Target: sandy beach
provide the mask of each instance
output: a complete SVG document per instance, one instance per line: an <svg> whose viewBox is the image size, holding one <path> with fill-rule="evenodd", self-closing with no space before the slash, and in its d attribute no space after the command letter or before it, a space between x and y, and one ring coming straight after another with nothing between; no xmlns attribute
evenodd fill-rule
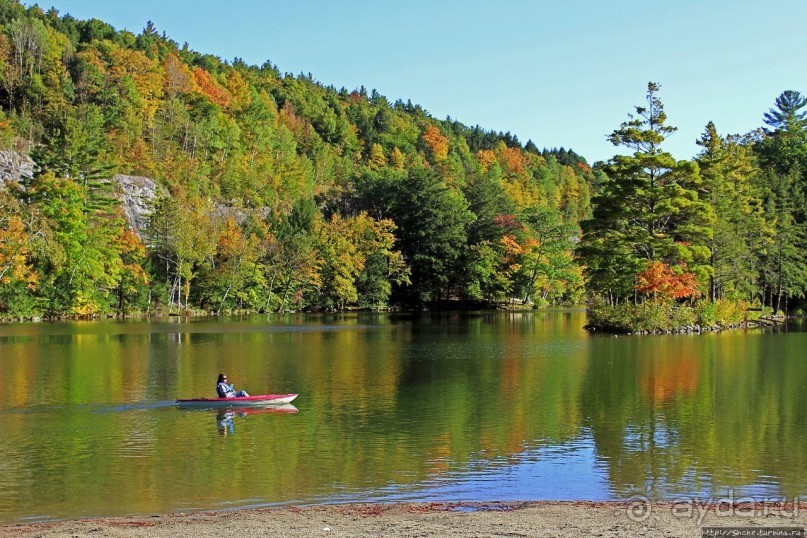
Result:
<svg viewBox="0 0 807 538"><path fill-rule="evenodd" d="M329 505L163 515L76 520L0 527L3 536L70 537L160 537L179 536L220 537L228 536L339 537L369 536L412 537L443 536L479 537L500 536L545 536L568 537L594 536L701 537L703 527L804 528L807 524L807 502L795 505L734 504L688 505L667 503L650 505L619 502L533 502L509 503L434 503Z"/></svg>

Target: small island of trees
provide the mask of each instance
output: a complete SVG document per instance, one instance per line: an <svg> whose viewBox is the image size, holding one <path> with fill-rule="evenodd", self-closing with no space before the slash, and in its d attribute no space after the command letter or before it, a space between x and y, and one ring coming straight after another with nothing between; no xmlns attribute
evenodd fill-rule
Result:
<svg viewBox="0 0 807 538"><path fill-rule="evenodd" d="M767 127L745 135L721 137L711 121L698 141L703 151L692 161L677 161L660 147L675 128L668 125L657 83L648 83L646 102L608 138L613 144L631 149L632 155L618 155L600 167L605 180L595 186L592 217L583 222L583 238L578 257L586 266L587 282L594 301L590 311L592 328L631 332L733 324L759 317L765 306L771 312L787 312L793 300L803 299L807 278L805 259L805 175L807 156L807 99L794 90L782 93L764 119Z"/></svg>

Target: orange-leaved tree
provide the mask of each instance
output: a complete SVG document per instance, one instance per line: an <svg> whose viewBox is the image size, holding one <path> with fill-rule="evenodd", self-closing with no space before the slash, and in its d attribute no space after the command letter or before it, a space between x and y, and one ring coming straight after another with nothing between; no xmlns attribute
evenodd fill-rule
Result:
<svg viewBox="0 0 807 538"><path fill-rule="evenodd" d="M695 274L687 271L684 263L672 267L660 261L650 261L645 270L637 275L635 287L636 291L652 296L654 301L668 301L686 298L697 298L701 293L697 286L697 280Z"/></svg>
<svg viewBox="0 0 807 538"><path fill-rule="evenodd" d="M227 91L219 85L217 81L206 71L200 67L196 67L193 71L196 83L202 94L206 95L212 102L222 107L228 107L231 97Z"/></svg>
<svg viewBox="0 0 807 538"><path fill-rule="evenodd" d="M439 163L443 162L447 159L449 148L448 140L440 131L437 127L430 125L426 129L422 136L423 141L425 142L429 149L434 162Z"/></svg>

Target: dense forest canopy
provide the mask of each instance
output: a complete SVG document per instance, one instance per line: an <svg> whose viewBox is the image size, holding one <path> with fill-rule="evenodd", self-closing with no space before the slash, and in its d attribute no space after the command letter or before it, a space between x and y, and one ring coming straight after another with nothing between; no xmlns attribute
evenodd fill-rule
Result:
<svg viewBox="0 0 807 538"><path fill-rule="evenodd" d="M592 167L570 148L541 149L512 135L435 118L412 101L391 101L374 90L337 88L317 82L311 74L285 74L269 62L257 67L236 59L229 62L176 43L149 23L137 36L95 19L84 21L10 0L0 0L0 147L5 155L28 155L36 164L35 173L6 181L0 190L0 317L83 316L132 312L331 309L437 305L444 301L541 304L583 300L585 292L612 302L665 298L676 300L741 298L780 307L803 295L807 281L804 204L807 145L804 97L792 90L783 93L764 117L766 127L744 136L723 136L709 123L701 140L702 153L692 161L675 161L661 146L670 132L655 83L648 86L648 103L610 136L612 142L636 152ZM117 174L154 178L158 193L143 229L130 229L122 212Z"/></svg>
<svg viewBox="0 0 807 538"><path fill-rule="evenodd" d="M38 165L34 176L6 184L0 195L3 240L0 244L0 312L8 316L92 315L115 312L192 309L270 311L309 308L379 307L389 304L424 305L447 299L491 302L560 300L579 296L583 277L571 251L580 220L589 214L590 187L595 177L585 160L569 149L540 150L530 141L524 147L514 135L469 127L453 119L437 120L411 101L391 101L374 90L329 88L308 75L283 74L271 63L253 67L238 59L228 62L179 45L149 23L138 36L95 19L86 21L5 0L0 1L0 143L6 149L29 155ZM166 194L154 203L146 230L128 230L110 179L115 173L153 177Z"/></svg>

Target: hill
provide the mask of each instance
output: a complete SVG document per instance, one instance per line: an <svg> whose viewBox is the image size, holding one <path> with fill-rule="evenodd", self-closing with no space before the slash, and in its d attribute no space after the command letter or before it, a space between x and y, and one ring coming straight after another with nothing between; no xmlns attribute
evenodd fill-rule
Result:
<svg viewBox="0 0 807 538"><path fill-rule="evenodd" d="M0 192L0 317L87 316L138 311L331 309L434 304L441 300L546 302L579 296L583 279L572 255L580 221L590 214L590 191L596 177L582 157L569 150L539 150L530 141L523 147L515 136L433 118L421 107L403 99L392 102L374 90L334 88L305 75L283 74L270 62L257 67L236 59L231 62L181 46L149 24L137 36L95 19L85 21L4 0L0 4L0 146L34 160L37 172L10 183ZM166 194L154 203L146 230L130 230L109 180L115 174L151 177Z"/></svg>

